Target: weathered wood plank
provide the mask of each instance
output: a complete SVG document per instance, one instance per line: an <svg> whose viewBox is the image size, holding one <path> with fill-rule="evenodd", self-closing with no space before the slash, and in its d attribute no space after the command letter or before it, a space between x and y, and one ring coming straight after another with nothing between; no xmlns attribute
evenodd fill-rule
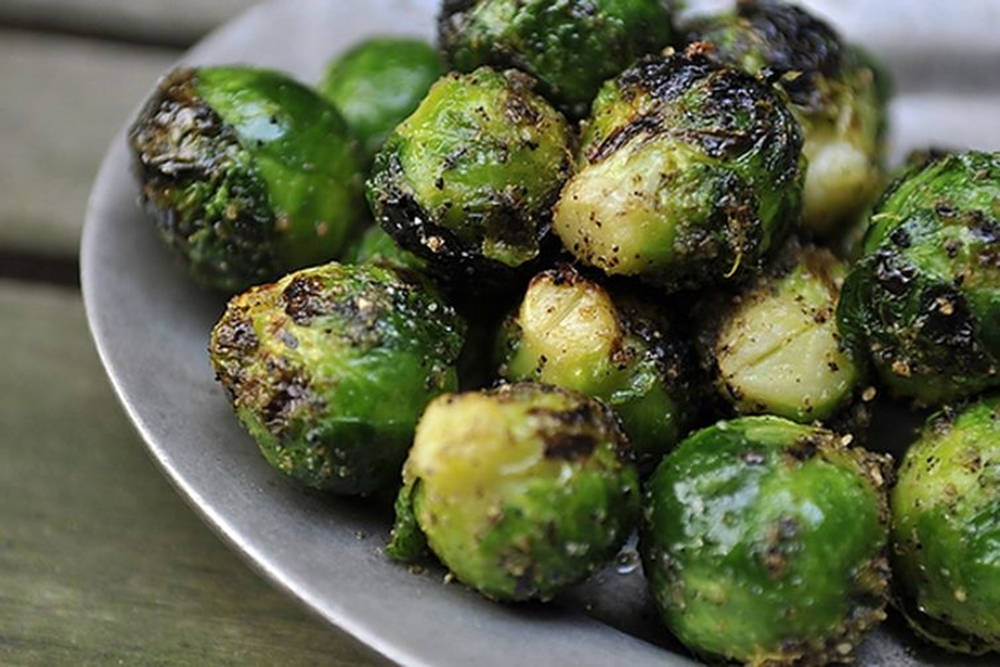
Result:
<svg viewBox="0 0 1000 667"><path fill-rule="evenodd" d="M4 137L0 158L0 245L6 249L67 256L75 255L90 185L109 140L178 54L171 50L122 46L82 39L0 30L0 136Z"/></svg>
<svg viewBox="0 0 1000 667"><path fill-rule="evenodd" d="M13 25L45 30L54 30L134 41L182 46L190 44L214 27L257 3L257 0L214 0L210 3L199 0L172 0L166 3L159 0L4 0L0 5L0 24Z"/></svg>
<svg viewBox="0 0 1000 667"><path fill-rule="evenodd" d="M153 467L122 414L100 370L85 324L79 296L68 290L0 280L0 349L7 351L0 382L0 490L0 665L346 665L373 664L375 660L351 641L310 616L251 572L204 527Z"/></svg>

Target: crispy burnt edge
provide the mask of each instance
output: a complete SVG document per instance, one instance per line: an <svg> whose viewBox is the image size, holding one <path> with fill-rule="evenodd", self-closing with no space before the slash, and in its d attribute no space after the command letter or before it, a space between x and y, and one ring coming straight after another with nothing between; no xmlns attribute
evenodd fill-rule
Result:
<svg viewBox="0 0 1000 667"><path fill-rule="evenodd" d="M685 31L685 41L695 42L710 38L711 33L722 30L751 32L761 40L768 64L758 73L762 80L779 85L793 104L808 112L818 111L824 107L824 96L819 84L822 78L836 78L842 76L848 63L847 50L841 37L829 24L803 9L790 3L772 0L737 0L735 13L709 17L692 23ZM723 60L739 54L726 53L722 45L718 45L718 54Z"/></svg>
<svg viewBox="0 0 1000 667"><path fill-rule="evenodd" d="M776 175L775 184L786 185L802 180L803 173L800 157L804 139L799 125L777 91L741 70L711 60L708 56L714 49L713 45L697 42L688 45L684 53L644 56L614 80L624 102L628 103L640 96L648 96L657 101L658 108L627 120L580 152L585 166L597 164L642 134L667 135L697 145L710 157L724 161L753 150L762 150L763 169ZM740 284L760 272L773 252L791 232L795 216L784 210L771 235L769 248L763 249L764 229L758 213L759 203L755 189L741 175L729 172L718 182L718 198L704 229L696 230L681 242L689 257L681 266L658 272L650 280L677 290L696 289L708 284ZM715 130L699 128L673 128L661 110L696 85L703 85L707 92L706 110L717 126ZM725 126L735 122L736 111L749 109L752 116L764 121L755 124L751 132L734 132ZM727 275L717 269L717 263L732 267ZM758 110L759 102L777 113L766 113ZM594 261L593 253L585 252L588 263ZM576 247L573 253L583 253L584 249ZM716 227L724 233L712 233Z"/></svg>
<svg viewBox="0 0 1000 667"><path fill-rule="evenodd" d="M265 185L251 167L240 167L230 158L230 151L245 151L235 132L197 93L197 69L181 67L172 71L158 83L156 90L140 111L126 135L134 156L134 169L141 186L139 204L156 223L162 237L171 248L186 260L190 260L190 237L199 231L213 228L212 221L205 219L203 210L193 220L183 220L171 204L171 193L201 182L220 185L232 170L245 169L246 188L238 193L241 205L234 208L235 215L229 220L238 233L228 239L226 262L229 270L220 275L190 263L190 271L202 283L236 290L251 283L275 278L278 271L278 260L270 244L275 222ZM183 159L180 145L191 132L205 140L207 150L197 152L195 160ZM179 122L190 123L192 127L181 135L173 131L172 125Z"/></svg>
<svg viewBox="0 0 1000 667"><path fill-rule="evenodd" d="M777 282L786 277L796 269L800 262L805 262L835 296L833 305L829 310L817 311L816 316L836 320L839 349L850 356L857 367L861 378L850 396L834 414L824 420L813 420L811 424L820 424L836 432L850 433L860 445L866 442L872 418L872 403L876 396L875 388L868 383L867 357L859 354L840 332L837 312L840 290L829 274L829 260L839 261L829 249L792 237L763 269L763 273L736 290L718 290L702 298L694 307L694 319L697 323L694 341L701 377L711 389L710 409L722 418L729 419L744 415L737 410L735 403L743 398L738 389L722 380L722 374L718 366L718 340L724 326L736 311L746 303L774 293ZM764 411L745 414L764 414Z"/></svg>

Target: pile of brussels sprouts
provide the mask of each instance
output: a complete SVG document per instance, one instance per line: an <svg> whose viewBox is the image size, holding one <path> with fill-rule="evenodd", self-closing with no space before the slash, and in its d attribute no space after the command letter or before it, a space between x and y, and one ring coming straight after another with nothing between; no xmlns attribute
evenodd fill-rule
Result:
<svg viewBox="0 0 1000 667"><path fill-rule="evenodd" d="M436 556L459 580L495 600L549 599L607 563L637 529L644 570L665 626L696 654L758 665L846 662L866 632L883 620L890 597L920 635L951 649L977 653L1000 649L1000 395L983 395L1000 386L1000 155L977 152L920 154L890 179L882 169L888 82L872 58L801 9L772 0L739 1L731 11L679 25L661 0L447 0L440 13L438 50L420 41L391 37L368 40L335 60L315 90L274 72L242 67L180 68L164 79L129 133L141 182L141 198L162 235L200 282L234 295L211 335L210 360L237 414L271 465L307 486L346 495L399 490L389 554L400 561ZM890 456L863 449L876 392L937 409L895 473Z"/></svg>

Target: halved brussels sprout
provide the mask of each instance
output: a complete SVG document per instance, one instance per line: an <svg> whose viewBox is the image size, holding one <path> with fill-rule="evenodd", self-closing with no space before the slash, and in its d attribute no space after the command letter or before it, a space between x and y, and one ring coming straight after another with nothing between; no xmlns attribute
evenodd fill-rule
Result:
<svg viewBox="0 0 1000 667"><path fill-rule="evenodd" d="M693 434L667 456L647 484L640 548L646 575L666 627L697 654L757 665L823 664L847 661L865 633L885 618L889 571L886 554L889 514L886 498L887 457L844 446L836 434L772 416L759 416L722 422Z"/></svg>
<svg viewBox="0 0 1000 667"><path fill-rule="evenodd" d="M481 68L469 75L451 74L438 81L416 111L398 126L377 156L368 184L368 198L378 223L404 247L438 267L459 275L504 276L539 255L540 243L550 227L550 208L571 168L570 130L563 117L531 90L531 81L524 75Z"/></svg>
<svg viewBox="0 0 1000 667"><path fill-rule="evenodd" d="M628 443L611 411L600 402L566 390L523 382L485 391L443 396L431 403L422 417L404 471L404 486L397 504L398 520L389 554L402 559L412 557L422 544L418 533L422 530L432 550L458 579L490 598L504 600L548 599L563 588L587 576L613 556L632 529L639 510L639 484Z"/></svg>
<svg viewBox="0 0 1000 667"><path fill-rule="evenodd" d="M612 292L580 275L573 267L563 266L534 276L519 306L501 329L498 345L502 361L500 376L510 381L531 380L565 387L602 399L616 411L639 458L640 467L650 468L681 439L697 410L691 346L670 329L667 319L636 298Z"/></svg>
<svg viewBox="0 0 1000 667"><path fill-rule="evenodd" d="M380 37L366 40L336 58L328 65L323 78L318 87L319 92L340 111L361 142L364 155L370 160L396 126L415 110L434 82L447 72L441 57L433 46L417 39L398 37Z"/></svg>
<svg viewBox="0 0 1000 667"><path fill-rule="evenodd" d="M875 207L864 243L863 257L855 264L844 284L838 314L840 328L847 341L872 358L880 377L895 393L931 406L1000 386L1000 221L1000 154L969 152L942 156L914 166L892 184Z"/></svg>
<svg viewBox="0 0 1000 667"><path fill-rule="evenodd" d="M738 295L721 299L709 314L710 325L704 328L702 348L706 363L721 395L741 414L774 414L804 423L826 419L837 412L849 402L861 379L861 372L838 334L835 311L840 291L847 269L828 250L792 243L768 273Z"/></svg>
<svg viewBox="0 0 1000 667"><path fill-rule="evenodd" d="M334 259L365 216L357 143L338 112L314 92L279 73L242 67L178 68L163 80L130 129L129 140L137 160L142 186L141 201L155 219L164 240L184 258L194 277L203 283L231 292L275 278L287 271Z"/></svg>
<svg viewBox="0 0 1000 667"><path fill-rule="evenodd" d="M439 21L439 43L454 67L461 71L470 71L482 65L490 65L501 69L516 68L539 79L541 92L570 117L578 118L585 116L591 102L603 82L619 73L641 56L664 48L672 38L671 18L664 4L658 0L465 0L446 0Z"/></svg>
<svg viewBox="0 0 1000 667"><path fill-rule="evenodd" d="M801 156L801 135L797 124L775 90L741 71L712 63L694 46L685 54L646 58L603 87L594 104L592 116L584 130L577 174L565 185L554 212L553 227L567 249L580 260L615 275L633 275L670 289L738 281L759 271L761 260L780 242L798 215L805 164Z"/></svg>
<svg viewBox="0 0 1000 667"><path fill-rule="evenodd" d="M803 152L809 162L804 187L802 225L807 231L822 235L840 234L851 224L876 195L884 180L883 168L887 101L890 89L887 76L870 55L845 44L829 25L795 5L773 0L739 0L734 11L702 19L690 28L687 39L711 43L715 47L709 57L775 82L788 96L791 110L803 128L804 139Z"/></svg>
<svg viewBox="0 0 1000 667"><path fill-rule="evenodd" d="M333 263L292 273L273 284L257 287L233 298L212 333L209 353L217 375L242 422L272 466L310 487L346 494L366 493L392 482L399 473L420 414L434 396L457 389L456 364L464 338L465 322L424 283L413 275L374 265L342 265Z"/></svg>
<svg viewBox="0 0 1000 667"><path fill-rule="evenodd" d="M908 450L892 495L894 551L893 570L903 609L913 628L926 638L950 650L978 654L1000 650L1000 396L992 396L958 411L948 410L930 417L919 440Z"/></svg>

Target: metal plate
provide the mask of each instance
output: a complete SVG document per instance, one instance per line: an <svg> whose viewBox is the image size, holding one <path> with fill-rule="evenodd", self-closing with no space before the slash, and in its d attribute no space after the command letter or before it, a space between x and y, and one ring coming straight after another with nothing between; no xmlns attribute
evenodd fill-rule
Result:
<svg viewBox="0 0 1000 667"><path fill-rule="evenodd" d="M656 622L639 568L629 563L609 568L548 606L492 604L460 585L443 583L441 569L415 574L390 562L382 553L391 515L384 501L335 499L302 491L270 469L239 425L214 379L205 353L209 329L223 310L224 299L198 289L164 249L136 204L137 193L123 130L113 140L96 181L88 209L81 253L83 291L92 332L106 370L127 412L162 469L204 519L265 575L319 614L390 659L408 665L460 665L543 664L663 666L693 664ZM966 0L960 5L905 1L817 0L810 5L888 60L897 77L899 96L893 107L892 156L929 143L986 148L1000 148L1000 67L1000 48L992 38L1000 22L1000 4ZM247 63L282 69L307 82L315 81L329 57L368 35L383 34L434 35L434 0L371 0L365 1L285 0L262 5L216 32L182 59L189 64ZM864 665L987 664L949 658L914 641L896 618L864 644L858 661Z"/></svg>

